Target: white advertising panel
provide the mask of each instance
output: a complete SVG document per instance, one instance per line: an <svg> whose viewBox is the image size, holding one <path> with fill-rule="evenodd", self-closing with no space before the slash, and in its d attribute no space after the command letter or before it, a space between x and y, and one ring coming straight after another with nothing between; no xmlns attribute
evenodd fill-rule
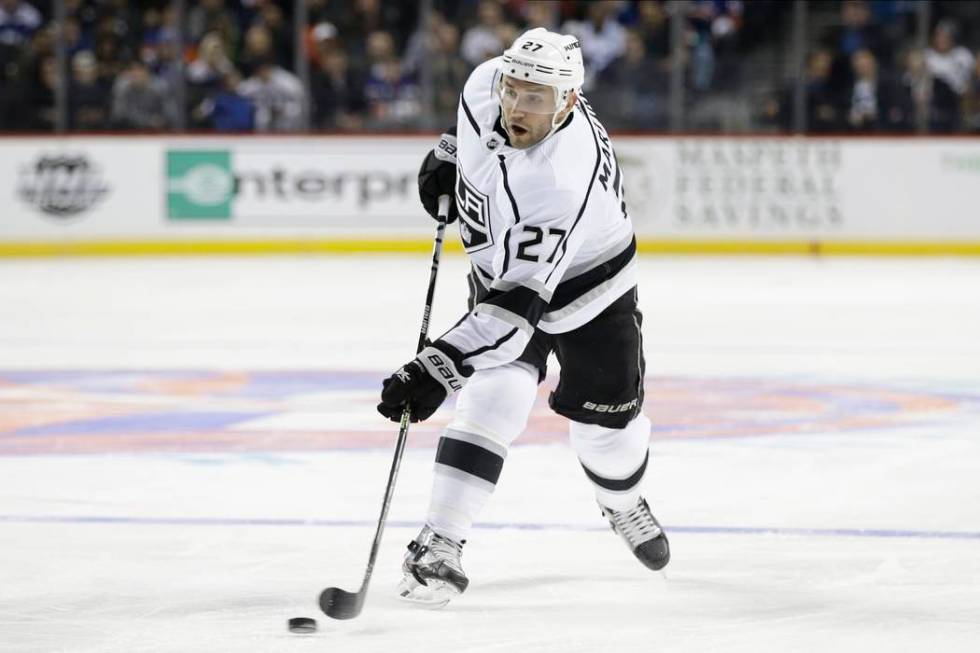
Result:
<svg viewBox="0 0 980 653"><path fill-rule="evenodd" d="M96 139L80 138L52 139L0 138L0 240L37 240L119 237L145 237L151 235L151 225L159 224L162 213L160 143L146 139Z"/></svg>
<svg viewBox="0 0 980 653"><path fill-rule="evenodd" d="M684 139L616 138L617 153L625 174L627 201L640 236L687 239L928 240L980 239L980 139L688 138Z"/></svg>
<svg viewBox="0 0 980 653"><path fill-rule="evenodd" d="M429 237L432 225L417 202L416 176L421 159L434 140L432 136L371 137L195 137L145 137L0 138L0 244L122 240L148 242L196 241L201 242L362 238L388 242ZM980 243L980 139L712 137L614 137L618 161L624 172L627 200L640 242L753 242Z"/></svg>

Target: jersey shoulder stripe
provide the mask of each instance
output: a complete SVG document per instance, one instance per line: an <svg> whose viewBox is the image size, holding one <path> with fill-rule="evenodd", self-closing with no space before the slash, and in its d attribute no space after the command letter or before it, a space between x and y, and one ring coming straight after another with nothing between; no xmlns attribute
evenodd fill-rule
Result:
<svg viewBox="0 0 980 653"><path fill-rule="evenodd" d="M584 98L579 98L577 102L582 111L591 130L595 145L596 153L596 160L590 180L582 204L570 229L564 236L561 246L561 254L557 258L554 266L546 279L546 282L550 280L551 276L558 267L561 261L567 253L567 246L568 240L580 220L586 209L600 167L602 155L596 130L587 110L587 103Z"/></svg>
<svg viewBox="0 0 980 653"><path fill-rule="evenodd" d="M462 93L460 99L461 105L468 120L470 124L478 136L482 135L481 134L480 129L467 102L466 101L465 97Z"/></svg>

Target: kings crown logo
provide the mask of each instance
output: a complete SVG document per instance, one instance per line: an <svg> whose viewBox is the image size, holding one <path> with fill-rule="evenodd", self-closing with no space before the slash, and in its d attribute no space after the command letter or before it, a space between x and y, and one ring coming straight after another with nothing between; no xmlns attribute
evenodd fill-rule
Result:
<svg viewBox="0 0 980 653"><path fill-rule="evenodd" d="M480 192L465 176L458 168L457 173L456 198L457 207L460 218L460 232L464 248L468 252L479 251L493 244L493 238L488 224L489 202L488 196Z"/></svg>
<svg viewBox="0 0 980 653"><path fill-rule="evenodd" d="M18 190L18 194L22 200L48 215L63 219L74 217L90 209L100 202L111 189L102 176L101 169L82 155L44 155L37 159L33 165L26 166L21 170Z"/></svg>

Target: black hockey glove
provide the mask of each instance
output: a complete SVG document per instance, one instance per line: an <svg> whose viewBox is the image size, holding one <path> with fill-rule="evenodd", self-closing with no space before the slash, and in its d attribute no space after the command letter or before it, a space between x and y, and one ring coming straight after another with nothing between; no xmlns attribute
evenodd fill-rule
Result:
<svg viewBox="0 0 980 653"><path fill-rule="evenodd" d="M448 195L450 199L448 222L452 223L458 216L455 200L456 168L456 130L454 126L448 132L441 135L439 143L426 156L419 171L418 180L420 199L427 213L435 219L438 215L438 198L442 195Z"/></svg>
<svg viewBox="0 0 980 653"><path fill-rule="evenodd" d="M432 415L451 393L458 391L473 372L473 367L462 365L460 352L448 344L438 341L420 351L418 357L403 366L383 381L381 400L377 407L380 413L393 422L399 422L406 403L411 406L411 422L423 421Z"/></svg>

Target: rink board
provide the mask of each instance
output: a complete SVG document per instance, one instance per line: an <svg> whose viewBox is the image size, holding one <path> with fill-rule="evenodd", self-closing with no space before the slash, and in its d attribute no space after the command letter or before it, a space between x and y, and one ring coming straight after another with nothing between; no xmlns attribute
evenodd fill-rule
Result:
<svg viewBox="0 0 980 653"><path fill-rule="evenodd" d="M431 136L391 136L225 137L212 136L132 137L0 138L0 256L93 255L338 253L426 251L431 241L431 223L419 206L416 185L417 163L431 144ZM889 255L980 255L980 227L975 207L980 206L980 139L968 138L676 137L616 136L616 156L625 178L625 195L641 251L651 253ZM461 250L454 236L448 250Z"/></svg>

